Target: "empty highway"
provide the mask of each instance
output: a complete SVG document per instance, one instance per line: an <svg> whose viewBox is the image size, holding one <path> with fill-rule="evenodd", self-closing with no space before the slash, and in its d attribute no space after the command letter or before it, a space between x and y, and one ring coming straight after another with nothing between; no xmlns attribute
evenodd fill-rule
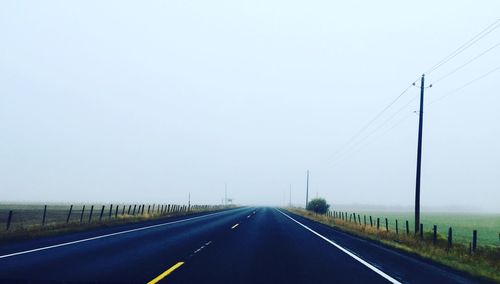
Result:
<svg viewBox="0 0 500 284"><path fill-rule="evenodd" d="M389 249L369 241L363 240L276 208L247 207L236 209L146 222L15 243L0 246L0 283L7 283L392 283L474 283L475 280L421 260Z"/></svg>

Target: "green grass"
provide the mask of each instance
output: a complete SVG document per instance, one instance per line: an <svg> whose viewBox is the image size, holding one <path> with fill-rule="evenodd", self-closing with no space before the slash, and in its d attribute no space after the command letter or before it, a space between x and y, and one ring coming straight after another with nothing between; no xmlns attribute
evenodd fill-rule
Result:
<svg viewBox="0 0 500 284"><path fill-rule="evenodd" d="M159 212L156 204L153 212L153 206L146 203L144 213L140 212L137 204L135 216L132 214L134 206L126 205L123 211L124 204L119 204L118 214L115 215L116 205L113 205L113 209L110 217L110 206L106 204L101 221L100 216L103 204L95 204L93 209L91 221L89 222L91 204L85 204L85 210L83 210L83 204L78 204L74 205L68 223L67 220L70 204L48 204L44 226L42 222L44 209L44 205L40 204L25 204L5 203L0 205L0 243L3 243L25 239L30 239L92 229L94 228L115 226L121 224L131 223L174 216L185 215L200 212L222 209L222 207L201 207L193 206L189 212L185 210L179 210L163 213ZM14 212L9 230L5 230L10 209ZM130 214L128 212L129 206L131 207ZM151 211L147 213L149 206Z"/></svg>
<svg viewBox="0 0 500 284"><path fill-rule="evenodd" d="M438 234L446 235L449 227L452 227L453 233L453 241L457 243L462 243L468 245L472 238L473 230L478 230L478 245L483 245L500 246L500 214L446 213L425 213L421 215L421 222L424 226L424 231L428 232L432 231L433 225L437 226ZM409 222L410 231L414 231L414 217L413 213L399 212L354 212L360 214L363 223L363 215L372 216L374 220L380 217L381 227L385 225L385 218L388 219L390 230L395 230L395 220L398 220L399 229L405 230L405 221L408 220Z"/></svg>
<svg viewBox="0 0 500 284"><path fill-rule="evenodd" d="M397 235L393 229L386 233L385 226L385 218L380 220L380 231L370 225L364 226L364 219L361 213L361 218L362 224L340 220L335 218L317 214L297 208L288 208L287 210L305 217L322 223L363 238L378 242L386 246L412 254L469 274L483 280L495 281L500 283L500 246L479 244L477 251L473 253L470 252L468 244L461 243L456 241L450 249L447 246L447 241L445 235L438 235L438 240L435 245L432 241L432 234L428 231L424 236L424 240L420 240L411 233L408 236L400 231ZM401 216L397 214L390 216L386 212L384 214L387 218ZM428 219L436 222L441 219L436 218L434 219ZM467 227L462 228L467 232ZM445 218L446 221L450 220Z"/></svg>

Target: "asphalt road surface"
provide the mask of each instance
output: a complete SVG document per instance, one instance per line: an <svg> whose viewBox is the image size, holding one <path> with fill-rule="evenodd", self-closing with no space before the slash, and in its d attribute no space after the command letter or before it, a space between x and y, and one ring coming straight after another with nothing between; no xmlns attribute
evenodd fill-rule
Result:
<svg viewBox="0 0 500 284"><path fill-rule="evenodd" d="M146 222L11 244L0 246L0 283L305 283L475 283L475 280L424 261L386 248L375 243L354 237L323 225L275 208L255 208L247 207L218 212Z"/></svg>

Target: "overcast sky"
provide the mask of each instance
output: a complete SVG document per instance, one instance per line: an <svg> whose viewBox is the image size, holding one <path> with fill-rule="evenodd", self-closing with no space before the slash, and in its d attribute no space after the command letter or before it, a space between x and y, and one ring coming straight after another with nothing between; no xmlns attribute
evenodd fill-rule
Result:
<svg viewBox="0 0 500 284"><path fill-rule="evenodd" d="M412 207L414 199L417 129L418 87L412 87L380 117L360 134L355 136L363 127L424 72L499 18L500 1L289 1L16 1L1 1L0 8L0 181L1 201L136 202L186 202L190 191L193 203L221 203L226 182L229 196L241 204L282 204L288 201L289 187L292 183L292 203L304 204L306 169L311 171L310 196L323 196L332 204L361 204ZM424 128L421 206L436 207L458 206L500 212L500 69L461 89L464 84L500 66L499 46L427 89ZM500 42L500 27L427 76L428 85Z"/></svg>

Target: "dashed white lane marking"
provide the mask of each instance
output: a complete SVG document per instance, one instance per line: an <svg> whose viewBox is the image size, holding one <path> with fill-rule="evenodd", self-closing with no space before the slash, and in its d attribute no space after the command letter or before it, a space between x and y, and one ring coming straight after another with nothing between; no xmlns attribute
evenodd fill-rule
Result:
<svg viewBox="0 0 500 284"><path fill-rule="evenodd" d="M321 238L329 243L356 260L367 267L381 276L392 283L402 284L399 281L393 278L382 271L371 264L367 262L351 252L344 248L327 238L317 232L313 230L309 227L301 223L288 215L284 213L281 210L277 209L276 210L288 218L306 229Z"/></svg>
<svg viewBox="0 0 500 284"><path fill-rule="evenodd" d="M197 219L205 218L211 216L218 215L227 212L223 211L219 212L185 219L169 222L153 225L123 231L107 234L89 238L57 244L44 247L17 252L4 255L0 255L0 259L31 253L65 246L86 242L90 241L109 237L139 231L145 230L153 228L160 227L173 224L185 222Z"/></svg>

